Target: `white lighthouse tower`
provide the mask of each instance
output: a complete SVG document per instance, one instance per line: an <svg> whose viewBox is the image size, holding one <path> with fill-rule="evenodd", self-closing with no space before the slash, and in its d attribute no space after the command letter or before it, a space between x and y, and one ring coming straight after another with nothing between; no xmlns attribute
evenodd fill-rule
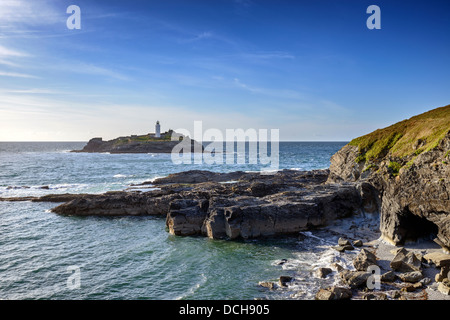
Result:
<svg viewBox="0 0 450 320"><path fill-rule="evenodd" d="M159 121L157 121L155 127L155 136L156 138L160 138L160 125Z"/></svg>

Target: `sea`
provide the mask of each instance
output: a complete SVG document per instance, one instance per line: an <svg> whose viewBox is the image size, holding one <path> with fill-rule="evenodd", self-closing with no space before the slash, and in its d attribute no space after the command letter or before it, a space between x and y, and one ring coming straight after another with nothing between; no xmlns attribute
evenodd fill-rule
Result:
<svg viewBox="0 0 450 320"><path fill-rule="evenodd" d="M168 233L165 224L165 217L90 217L60 216L49 211L58 204L26 201L18 202L0 201L0 299L88 300L127 300L131 299L174 300L178 299L197 300L312 299L319 287L329 285L326 279L319 279L313 275L315 269L337 257L327 249L338 239L319 229L288 237L231 241L209 239L205 237L179 237ZM173 173L193 169L223 172L260 170L263 165L246 163L220 164L193 163L175 164L170 154L137 154L73 153L69 151L81 149L87 142L0 142L0 197L40 196L58 193L101 193L117 190L125 190L131 186ZM347 142L279 142L279 169L308 170L329 168L331 156ZM278 281L280 276L291 276L296 279L288 290L281 288L270 290L257 284L262 281Z"/></svg>

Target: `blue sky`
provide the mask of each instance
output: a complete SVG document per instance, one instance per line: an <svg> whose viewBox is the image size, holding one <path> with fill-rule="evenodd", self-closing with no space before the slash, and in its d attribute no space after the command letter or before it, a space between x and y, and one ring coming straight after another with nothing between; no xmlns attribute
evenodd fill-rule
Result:
<svg viewBox="0 0 450 320"><path fill-rule="evenodd" d="M423 112L450 103L450 1L310 0L306 1L208 0L197 1L69 0L0 0L0 141L83 141L95 136L111 139L117 136L153 132L156 119L162 123L162 130L184 128L192 131L193 121L203 120L203 128L233 129L242 128L280 129L280 140L348 140ZM81 30L70 30L66 27L67 7L73 4L81 8ZM366 8L374 3L381 8L381 30L368 30Z"/></svg>

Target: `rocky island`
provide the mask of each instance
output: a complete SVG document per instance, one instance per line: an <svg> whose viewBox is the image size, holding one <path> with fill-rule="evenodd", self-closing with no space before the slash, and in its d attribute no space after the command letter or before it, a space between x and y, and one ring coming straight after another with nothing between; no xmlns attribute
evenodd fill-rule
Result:
<svg viewBox="0 0 450 320"><path fill-rule="evenodd" d="M190 150L190 152L202 152L204 148L200 143L183 135L170 130L160 134L160 126L159 121L156 124L156 133L149 133L145 135L135 135L119 137L105 142L101 137L92 138L83 149L70 151L72 152L101 153L112 153L116 154L121 153L171 153L177 145L179 145L182 141L184 150Z"/></svg>

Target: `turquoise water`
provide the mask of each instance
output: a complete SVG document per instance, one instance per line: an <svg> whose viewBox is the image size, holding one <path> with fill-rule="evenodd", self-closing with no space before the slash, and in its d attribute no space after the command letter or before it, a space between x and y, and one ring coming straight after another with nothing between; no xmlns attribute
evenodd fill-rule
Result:
<svg viewBox="0 0 450 320"><path fill-rule="evenodd" d="M0 299L252 299L257 298L280 299L290 298L284 291L268 291L257 285L259 281L276 280L280 275L303 274L305 291L315 283L309 273L320 255L320 241L313 237L301 242L295 238L242 241L221 241L198 237L175 237L166 231L164 217L123 217L115 218L93 217L62 217L48 211L56 204L24 202L0 202ZM219 171L258 170L258 166L245 164L224 166L204 165L173 165L169 155L159 154L79 154L66 151L81 148L85 143L2 143L0 145L0 197L86 192L97 193L113 190L121 190L133 183L138 183L175 172L192 169L203 169ZM346 143L323 143L280 143L280 168L315 169L329 167L329 157ZM67 267L78 267L79 286L75 289L67 283L71 275ZM276 262L285 258L291 262L280 267Z"/></svg>

